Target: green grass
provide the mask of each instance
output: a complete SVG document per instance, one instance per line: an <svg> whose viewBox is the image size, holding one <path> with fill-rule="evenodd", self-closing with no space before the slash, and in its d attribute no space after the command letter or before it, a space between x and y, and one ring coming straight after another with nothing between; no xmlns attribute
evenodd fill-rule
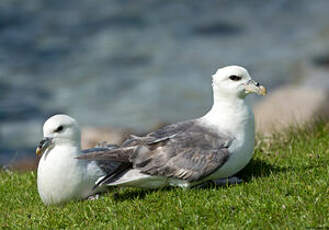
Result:
<svg viewBox="0 0 329 230"><path fill-rule="evenodd" d="M130 188L113 190L95 201L72 202L62 206L54 206L46 207L39 199L36 186L36 172L22 174L7 172L0 172L0 229L44 229L48 228L101 229L156 229L160 228L171 229L261 229L329 229L329 188L328 184L329 168L329 123L323 122L318 122L310 127L296 128L281 134L276 134L271 138L259 138L253 160L239 175L246 181L240 185L186 190L178 188L150 191Z"/></svg>

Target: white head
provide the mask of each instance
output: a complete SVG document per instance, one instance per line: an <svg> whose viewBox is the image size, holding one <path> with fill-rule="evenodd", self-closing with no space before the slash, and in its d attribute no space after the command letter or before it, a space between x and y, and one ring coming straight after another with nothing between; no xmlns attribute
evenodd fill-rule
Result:
<svg viewBox="0 0 329 230"><path fill-rule="evenodd" d="M256 93L262 95L266 95L266 89L258 83L252 80L248 72L245 68L238 66L228 66L223 68L218 69L216 73L212 76L213 80L213 88L215 96L223 97L228 98L226 97L241 98L245 98L248 94L252 93Z"/></svg>
<svg viewBox="0 0 329 230"><path fill-rule="evenodd" d="M43 130L43 138L40 143L36 151L37 154L43 153L47 148L57 144L63 144L80 145L81 138L81 134L80 129L78 123L74 119L67 115L59 114L60 115L55 115L51 117L44 123Z"/></svg>

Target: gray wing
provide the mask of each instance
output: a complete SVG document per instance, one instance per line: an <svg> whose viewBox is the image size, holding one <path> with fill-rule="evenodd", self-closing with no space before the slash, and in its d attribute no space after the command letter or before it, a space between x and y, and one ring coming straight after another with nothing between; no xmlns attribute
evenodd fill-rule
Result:
<svg viewBox="0 0 329 230"><path fill-rule="evenodd" d="M106 174L112 174L116 172L120 167L121 163L120 162L104 160L94 160L98 167ZM114 145L110 145L102 143L96 146L101 146L88 149L82 150L82 156L90 154L97 154L108 151L109 150L118 148L120 146Z"/></svg>
<svg viewBox="0 0 329 230"><path fill-rule="evenodd" d="M130 159L133 164L134 168L140 169L144 173L186 180L190 182L199 180L213 173L225 163L229 157L228 147L232 140L233 139L223 135L219 135L213 131L199 125L197 121L192 120L163 128L146 136L146 138L142 141L146 141L149 151L140 151L132 155Z"/></svg>
<svg viewBox="0 0 329 230"><path fill-rule="evenodd" d="M228 159L230 154L228 148L233 139L225 135L220 135L216 132L200 125L197 120L190 120L163 127L143 137L139 137L133 136L123 143L119 148L115 148L110 150L97 153L87 154L78 159L115 161L129 163L131 168L135 168L146 174L162 176L186 180L190 182L199 180L211 174L223 165ZM116 177L114 174L110 177ZM114 180L108 180L109 183Z"/></svg>

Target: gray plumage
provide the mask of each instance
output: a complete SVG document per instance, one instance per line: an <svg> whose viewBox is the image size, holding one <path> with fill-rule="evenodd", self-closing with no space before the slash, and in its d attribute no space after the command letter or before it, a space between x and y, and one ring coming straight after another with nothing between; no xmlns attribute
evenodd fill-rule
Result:
<svg viewBox="0 0 329 230"><path fill-rule="evenodd" d="M107 161L103 160L95 160L96 165L101 169L104 173L109 174L113 173L119 167L120 163L114 161L112 162ZM81 151L82 153L82 155L93 153L99 153L113 149L120 147L117 145L108 145L104 143L100 143L100 144L93 148L86 149Z"/></svg>
<svg viewBox="0 0 329 230"><path fill-rule="evenodd" d="M163 127L143 137L132 136L119 147L100 151L92 152L79 156L78 159L96 160L121 162L121 168L132 169L138 169L143 173L156 176L161 176L184 180L191 182L197 181L206 177L213 173L225 163L230 156L228 148L233 139L225 135L219 135L214 131L203 126L196 120L190 120ZM108 184L114 181L119 176L114 173L110 173L107 177L103 178L98 184Z"/></svg>

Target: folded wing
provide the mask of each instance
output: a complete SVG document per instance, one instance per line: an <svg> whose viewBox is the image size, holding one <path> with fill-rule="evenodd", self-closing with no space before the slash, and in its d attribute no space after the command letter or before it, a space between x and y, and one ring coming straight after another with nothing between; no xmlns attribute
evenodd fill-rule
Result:
<svg viewBox="0 0 329 230"><path fill-rule="evenodd" d="M191 182L199 180L213 173L226 162L230 155L228 148L233 139L225 135L219 135L218 133L199 124L197 120L190 120L163 127L143 137L139 137L133 136L124 142L120 147L96 152L92 152L81 156L79 159L97 160L114 161L124 163L125 167L129 165L129 169L133 168L138 169L143 173L151 175L160 176L185 180ZM102 181L102 183L110 183L116 180L112 178L119 178L112 173L107 179Z"/></svg>

